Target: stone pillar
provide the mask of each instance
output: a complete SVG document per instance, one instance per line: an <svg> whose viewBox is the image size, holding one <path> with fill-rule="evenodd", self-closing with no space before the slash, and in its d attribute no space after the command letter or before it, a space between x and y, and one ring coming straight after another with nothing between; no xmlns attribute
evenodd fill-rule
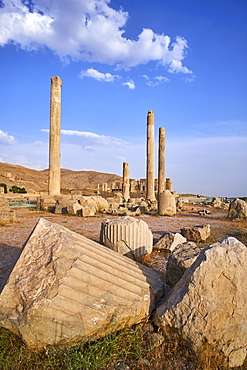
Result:
<svg viewBox="0 0 247 370"><path fill-rule="evenodd" d="M128 201L129 197L130 199L129 190L130 185L129 176L129 163L125 162L123 162L123 195L124 201Z"/></svg>
<svg viewBox="0 0 247 370"><path fill-rule="evenodd" d="M147 164L146 181L147 179L146 188L146 198L149 200L155 200L154 183L154 112L150 110L148 111L147 120Z"/></svg>
<svg viewBox="0 0 247 370"><path fill-rule="evenodd" d="M168 191L172 192L172 180L170 178L166 178L166 190L170 190Z"/></svg>
<svg viewBox="0 0 247 370"><path fill-rule="evenodd" d="M62 82L59 76L55 76L51 78L50 108L50 134L49 157L49 172L48 195L60 195L60 125L61 103L61 90Z"/></svg>
<svg viewBox="0 0 247 370"><path fill-rule="evenodd" d="M158 197L165 189L165 129L164 127L160 127L159 130L159 144L158 163Z"/></svg>

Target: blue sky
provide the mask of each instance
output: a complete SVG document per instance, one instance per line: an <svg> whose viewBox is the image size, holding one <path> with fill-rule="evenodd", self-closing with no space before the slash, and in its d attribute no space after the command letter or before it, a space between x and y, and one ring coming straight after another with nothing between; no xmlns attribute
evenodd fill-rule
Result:
<svg viewBox="0 0 247 370"><path fill-rule="evenodd" d="M62 78L62 120L61 167L75 170L86 170L122 174L122 161L129 162L131 178L145 178L146 115L148 110L155 111L155 131L157 144L159 127L166 127L166 176L172 178L174 189L181 193L199 193L215 196L247 196L247 190L247 62L247 0L155 0L149 1L127 0L0 0L0 161L40 170L48 167L48 146L50 77L57 75Z"/></svg>

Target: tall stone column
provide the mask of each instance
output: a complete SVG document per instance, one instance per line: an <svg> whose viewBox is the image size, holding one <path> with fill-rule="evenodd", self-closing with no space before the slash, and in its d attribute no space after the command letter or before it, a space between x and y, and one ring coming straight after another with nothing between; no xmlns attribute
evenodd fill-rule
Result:
<svg viewBox="0 0 247 370"><path fill-rule="evenodd" d="M160 127L159 130L159 144L158 163L158 197L165 189L165 129L164 127Z"/></svg>
<svg viewBox="0 0 247 370"><path fill-rule="evenodd" d="M146 183L146 196L147 200L155 200L154 181L154 112L150 110L148 111L147 120L147 162Z"/></svg>
<svg viewBox="0 0 247 370"><path fill-rule="evenodd" d="M129 185L130 187L129 172L129 163L125 162L123 162L123 195L124 201L126 201L130 198Z"/></svg>
<svg viewBox="0 0 247 370"><path fill-rule="evenodd" d="M61 104L61 90L62 82L59 76L55 76L51 78L50 108L50 133L49 156L49 176L48 191L49 195L60 195L60 126Z"/></svg>

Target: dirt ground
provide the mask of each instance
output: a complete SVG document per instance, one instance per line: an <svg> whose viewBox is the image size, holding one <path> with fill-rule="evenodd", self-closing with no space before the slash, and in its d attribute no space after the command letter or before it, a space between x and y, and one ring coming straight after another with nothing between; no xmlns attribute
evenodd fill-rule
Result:
<svg viewBox="0 0 247 370"><path fill-rule="evenodd" d="M101 223L107 219L115 218L117 216L103 215L99 215L96 217L89 217L85 218L68 215L60 215L39 211L22 208L16 210L17 222L4 225L0 225L0 287L4 277L9 272L13 264L19 256L20 250L32 231L41 216L47 220L61 225L69 229L95 241L99 242ZM227 210L210 208L211 214L200 216L197 211L203 209L201 205L190 205L187 210L179 213L174 217L143 215L138 217L146 222L149 226L153 234L155 244L165 231L176 232L180 232L180 229L184 227L207 224L211 225L211 237L204 243L197 244L201 247L204 247L214 242L219 241L229 236L233 236L244 243L247 247L247 221L231 221L227 219ZM146 264L161 272L164 272L167 259L167 253L157 252L153 252L146 260Z"/></svg>

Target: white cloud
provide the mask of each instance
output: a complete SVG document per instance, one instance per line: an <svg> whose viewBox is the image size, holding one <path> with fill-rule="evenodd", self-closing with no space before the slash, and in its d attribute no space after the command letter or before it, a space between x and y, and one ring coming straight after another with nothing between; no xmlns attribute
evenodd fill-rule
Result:
<svg viewBox="0 0 247 370"><path fill-rule="evenodd" d="M117 75L113 75L109 73L103 73L96 70L92 68L88 69L86 70L88 71L81 71L79 75L80 78L86 77L90 77L95 79L99 81L112 82L117 78L119 78L121 77Z"/></svg>
<svg viewBox="0 0 247 370"><path fill-rule="evenodd" d="M91 152L95 151L95 149L91 146L86 146L85 145L84 150Z"/></svg>
<svg viewBox="0 0 247 370"><path fill-rule="evenodd" d="M129 81L121 84L124 86L128 86L130 90L131 88L131 90L135 89L135 84L133 80L129 80Z"/></svg>
<svg viewBox="0 0 247 370"><path fill-rule="evenodd" d="M68 59L111 64L117 64L119 68L128 68L154 61L169 68L168 70L173 73L192 73L189 69L182 65L187 47L187 41L181 37L177 37L173 43L168 35L154 33L151 29L144 28L135 40L124 37L124 30L129 14L121 9L115 10L109 6L111 0L35 0L28 2L21 0L2 0L2 6L0 10L0 22L1 26L0 43L3 46L11 42L26 50L36 50L46 46L63 59Z"/></svg>
<svg viewBox="0 0 247 370"><path fill-rule="evenodd" d="M40 147L43 146L43 142L41 141L36 141L32 144L36 147Z"/></svg>
<svg viewBox="0 0 247 370"><path fill-rule="evenodd" d="M142 75L142 77L146 80L146 84L149 86L154 87L158 86L160 83L169 82L171 81L167 78L167 77L159 75L160 76L155 76L154 78L150 78L150 77L146 75Z"/></svg>
<svg viewBox="0 0 247 370"><path fill-rule="evenodd" d="M17 142L17 141L14 136L10 135L6 132L3 132L1 129L0 131L0 144L6 145L10 145L18 143Z"/></svg>
<svg viewBox="0 0 247 370"><path fill-rule="evenodd" d="M97 146L100 147L104 146L111 147L125 147L131 145L131 144L120 139L114 137L96 134L91 132L72 130L61 130L61 134L65 136L64 141L79 145L85 147L91 147L95 149ZM40 130L44 132L49 132L49 130L45 129Z"/></svg>

